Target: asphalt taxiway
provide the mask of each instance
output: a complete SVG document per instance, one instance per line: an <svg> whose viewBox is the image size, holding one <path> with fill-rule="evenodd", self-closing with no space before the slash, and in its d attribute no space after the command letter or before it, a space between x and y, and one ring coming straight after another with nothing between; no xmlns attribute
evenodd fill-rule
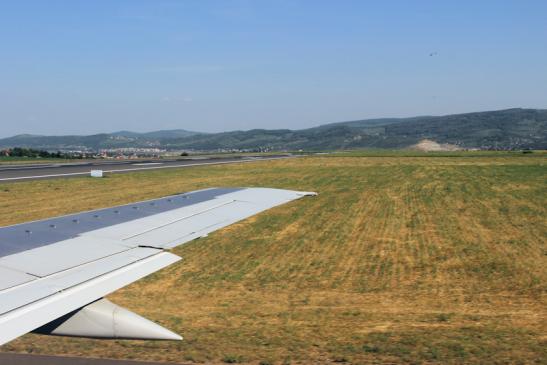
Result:
<svg viewBox="0 0 547 365"><path fill-rule="evenodd" d="M105 175L116 173L124 173L145 170L188 167L195 166L227 164L238 163L247 163L255 161L273 160L293 157L289 155L270 155L268 156L249 156L225 157L214 157L210 158L204 157L190 159L166 160L133 160L97 161L76 163L42 164L0 165L0 183L5 182L9 182L55 178L63 178L89 175L91 170L102 170Z"/></svg>
<svg viewBox="0 0 547 365"><path fill-rule="evenodd" d="M70 357L26 354L0 353L0 365L166 365L166 363L150 362L146 362L123 360L94 359Z"/></svg>

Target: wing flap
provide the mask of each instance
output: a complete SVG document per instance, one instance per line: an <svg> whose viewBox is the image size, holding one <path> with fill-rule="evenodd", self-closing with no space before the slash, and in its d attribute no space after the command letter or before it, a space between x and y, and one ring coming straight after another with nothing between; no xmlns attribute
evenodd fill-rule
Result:
<svg viewBox="0 0 547 365"><path fill-rule="evenodd" d="M0 291L0 315L47 297L72 287L100 276L162 252L161 250L150 248L136 248L114 255L110 256L94 262L83 265L37 280L31 281L4 291Z"/></svg>
<svg viewBox="0 0 547 365"><path fill-rule="evenodd" d="M0 291L6 289L19 285L23 284L36 279L37 278L28 274L4 267L0 267Z"/></svg>
<svg viewBox="0 0 547 365"><path fill-rule="evenodd" d="M89 237L81 236L31 250L25 251L18 254L7 256L0 259L0 267L10 268L36 276L43 277L112 255L131 249L121 241L102 239L94 239Z"/></svg>

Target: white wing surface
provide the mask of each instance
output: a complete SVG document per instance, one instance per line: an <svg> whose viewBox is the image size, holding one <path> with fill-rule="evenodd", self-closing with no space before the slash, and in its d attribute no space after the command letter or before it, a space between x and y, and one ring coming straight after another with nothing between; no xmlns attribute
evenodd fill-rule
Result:
<svg viewBox="0 0 547 365"><path fill-rule="evenodd" d="M106 315L114 304L104 302L88 307L84 315L75 313L108 294L126 285L176 262L181 258L166 251L167 250L275 206L315 193L263 188L215 188L180 194L163 198L0 228L0 345L28 332L36 330L42 333L83 336L87 333L80 318L87 317L85 326L89 327L90 313L101 313L96 322L96 327L89 337L120 338L162 338L156 333L162 329L155 328L154 334L147 336L140 327L140 334L133 336L129 335L136 322L136 315L116 318L112 317L112 328L103 331ZM132 327L121 328L119 324L128 318L134 322ZM163 339L179 337L174 334ZM112 309L112 313L124 312Z"/></svg>

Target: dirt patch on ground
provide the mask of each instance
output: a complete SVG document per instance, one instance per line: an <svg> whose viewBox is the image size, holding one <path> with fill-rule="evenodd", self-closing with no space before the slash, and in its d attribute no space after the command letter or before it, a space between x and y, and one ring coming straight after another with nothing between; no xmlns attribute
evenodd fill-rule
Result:
<svg viewBox="0 0 547 365"><path fill-rule="evenodd" d="M433 152L454 151L458 151L463 149L456 145L450 144L444 143L446 144L440 144L434 140L424 139L416 144L409 147L411 150L415 150L427 152Z"/></svg>

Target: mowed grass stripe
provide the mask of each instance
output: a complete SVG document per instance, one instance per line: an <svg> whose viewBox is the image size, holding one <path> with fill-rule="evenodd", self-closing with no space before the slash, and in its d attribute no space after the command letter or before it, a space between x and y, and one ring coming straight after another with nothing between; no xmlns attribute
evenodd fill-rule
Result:
<svg viewBox="0 0 547 365"><path fill-rule="evenodd" d="M279 161L117 175L102 179L51 180L0 185L0 224L9 224L213 186L263 186L318 191L320 195L281 206L173 250L185 260L113 294L111 299L184 335L182 343L125 341L101 341L40 337L30 334L6 346L2 350L188 362L243 362L298 363L321 362L386 363L545 363L546 303L547 171L544 156L456 154L452 157L395 156L379 157L313 157Z"/></svg>

